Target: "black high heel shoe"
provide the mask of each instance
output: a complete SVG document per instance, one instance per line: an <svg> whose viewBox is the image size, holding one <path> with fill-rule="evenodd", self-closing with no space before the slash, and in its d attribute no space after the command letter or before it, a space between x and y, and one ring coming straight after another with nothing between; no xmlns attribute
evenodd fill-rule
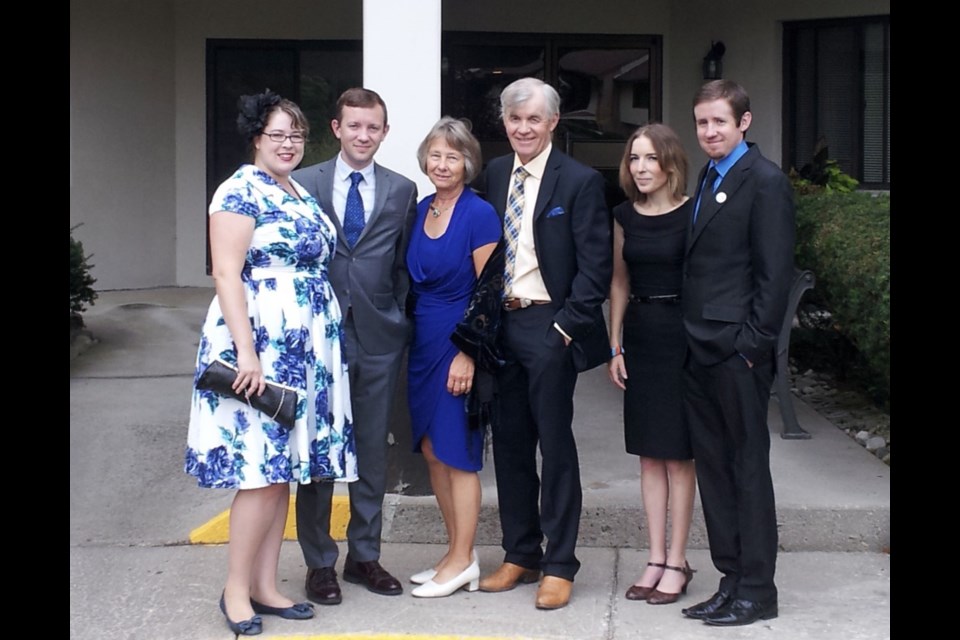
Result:
<svg viewBox="0 0 960 640"><path fill-rule="evenodd" d="M666 593L659 590L659 585L649 594L646 600L648 604L658 605L659 604L671 604L677 601L681 595L686 593L688 584L692 581L693 575L696 572L690 568L686 561L685 566L681 567L666 565L665 569L683 573L685 578L679 593Z"/></svg>
<svg viewBox="0 0 960 640"><path fill-rule="evenodd" d="M310 619L314 617L313 604L306 602L297 603L289 607L274 607L262 604L251 598L250 602L255 613L267 615L275 615L285 619L298 620Z"/></svg>
<svg viewBox="0 0 960 640"><path fill-rule="evenodd" d="M259 615L255 615L249 619L238 622L231 621L227 614L224 599L224 594L222 593L219 605L220 609L224 616L230 630L237 635L258 635L262 633L262 620Z"/></svg>

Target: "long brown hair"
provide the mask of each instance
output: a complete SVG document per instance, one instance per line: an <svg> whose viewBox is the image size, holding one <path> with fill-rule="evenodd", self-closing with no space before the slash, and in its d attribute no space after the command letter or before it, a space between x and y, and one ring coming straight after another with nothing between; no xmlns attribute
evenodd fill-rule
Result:
<svg viewBox="0 0 960 640"><path fill-rule="evenodd" d="M619 171L620 186L631 202L644 202L645 196L638 189L630 170L630 158L634 141L643 135L650 141L657 155L657 159L662 171L667 174L667 186L674 201L681 200L685 191L688 168L688 159L677 134L673 129L663 123L651 123L638 128L627 140Z"/></svg>

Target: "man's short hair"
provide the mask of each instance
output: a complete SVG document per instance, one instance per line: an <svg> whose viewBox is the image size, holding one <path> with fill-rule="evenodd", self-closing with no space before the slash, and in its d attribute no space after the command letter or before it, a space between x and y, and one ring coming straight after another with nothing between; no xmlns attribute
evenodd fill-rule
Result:
<svg viewBox="0 0 960 640"><path fill-rule="evenodd" d="M342 121L343 107L366 108L373 108L378 105L382 108L384 117L384 125L387 125L387 109L384 101L380 95L374 91L368 89L357 87L345 90L340 96L336 105L335 117L337 121Z"/></svg>
<svg viewBox="0 0 960 640"><path fill-rule="evenodd" d="M500 114L501 118L505 116L519 105L534 96L538 90L544 98L545 105L547 112L545 117L550 118L560 113L560 97L557 91L550 85L537 78L525 77L513 82L503 89L500 96Z"/></svg>
<svg viewBox="0 0 960 640"><path fill-rule="evenodd" d="M710 102L721 99L726 101L730 105L736 120L737 126L739 126L744 113L750 111L750 99L746 90L741 85L731 80L721 79L710 81L702 85L695 95L693 101L693 107L705 102Z"/></svg>

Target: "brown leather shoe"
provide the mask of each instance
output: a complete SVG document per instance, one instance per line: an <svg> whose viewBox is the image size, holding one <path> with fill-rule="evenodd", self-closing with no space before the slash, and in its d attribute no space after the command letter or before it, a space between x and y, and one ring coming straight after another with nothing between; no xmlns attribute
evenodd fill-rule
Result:
<svg viewBox="0 0 960 640"><path fill-rule="evenodd" d="M625 595L626 599L635 601L646 600L651 593L656 589L656 583L652 586L645 586L631 585L627 590ZM667 564L661 563L648 562L647 565L652 567L665 568Z"/></svg>
<svg viewBox="0 0 960 640"><path fill-rule="evenodd" d="M535 582L539 579L539 570L533 569L527 569L514 563L504 562L495 572L480 580L479 589L485 592L501 592L510 590L517 586L518 583L529 584Z"/></svg>
<svg viewBox="0 0 960 640"><path fill-rule="evenodd" d="M305 588L308 600L321 605L333 605L340 604L342 600L342 593L337 578L337 573L333 567L323 567L321 568L309 568L306 575Z"/></svg>
<svg viewBox="0 0 960 640"><path fill-rule="evenodd" d="M365 585L369 591L382 595L400 595L403 591L401 583L381 566L378 561L355 562L348 555L344 563L343 575L345 580L352 583Z"/></svg>
<svg viewBox="0 0 960 640"><path fill-rule="evenodd" d="M550 610L562 608L568 604L572 590L573 582L556 576L546 575L541 580L536 599L536 608L541 609Z"/></svg>
<svg viewBox="0 0 960 640"><path fill-rule="evenodd" d="M649 593L646 599L648 604L656 605L665 604L671 604L677 602L681 594L686 594L688 585L692 579L695 571L690 568L688 563L685 563L684 567L666 565L666 569L682 573L684 576L684 581L681 586L681 591L677 593L668 593L659 590L659 586Z"/></svg>
<svg viewBox="0 0 960 640"><path fill-rule="evenodd" d="M635 601L646 600L650 594L654 591L656 587L652 587L631 585L625 593L625 599Z"/></svg>

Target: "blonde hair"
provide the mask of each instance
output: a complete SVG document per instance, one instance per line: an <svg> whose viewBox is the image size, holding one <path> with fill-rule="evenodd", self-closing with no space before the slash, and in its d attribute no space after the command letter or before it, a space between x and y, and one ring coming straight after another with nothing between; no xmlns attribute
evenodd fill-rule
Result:
<svg viewBox="0 0 960 640"><path fill-rule="evenodd" d="M432 127L419 146L417 152L417 157L420 168L425 174L427 170L426 165L429 148L436 139L442 139L451 147L463 155L465 167L465 182L470 183L479 173L481 169L481 150L479 142L471 132L468 123L463 120L448 116L444 116Z"/></svg>

